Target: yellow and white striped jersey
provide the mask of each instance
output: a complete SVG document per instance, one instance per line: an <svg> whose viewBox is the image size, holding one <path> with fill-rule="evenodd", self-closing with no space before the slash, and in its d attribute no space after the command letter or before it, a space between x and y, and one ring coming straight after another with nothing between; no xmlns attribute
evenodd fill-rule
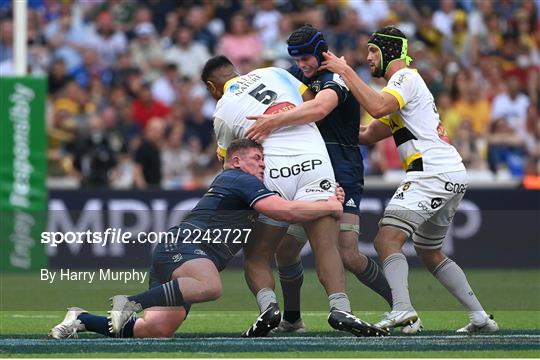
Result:
<svg viewBox="0 0 540 360"><path fill-rule="evenodd" d="M303 102L302 95L308 88L284 69L270 67L255 70L245 75L231 79L224 86L224 96L218 101L214 115L214 128L218 143L219 151L223 156L231 141L244 137L244 133L255 121L249 120L245 116L282 111L287 111ZM305 154L317 154L326 149L324 142L317 127L313 122L305 125L288 126L274 130L263 143L265 156L270 155L283 156Z"/></svg>
<svg viewBox="0 0 540 360"><path fill-rule="evenodd" d="M399 103L400 110L378 120L390 127L405 171L421 171L425 174L433 174L465 170L461 157L455 148L449 143L432 95L424 81L415 69L403 68L392 75L383 91L393 95Z"/></svg>

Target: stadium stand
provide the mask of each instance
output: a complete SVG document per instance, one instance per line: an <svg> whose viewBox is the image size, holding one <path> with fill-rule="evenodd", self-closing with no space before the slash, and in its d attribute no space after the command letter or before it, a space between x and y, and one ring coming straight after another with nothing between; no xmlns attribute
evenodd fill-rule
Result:
<svg viewBox="0 0 540 360"><path fill-rule="evenodd" d="M203 189L218 171L211 121L214 104L199 80L200 68L210 56L219 53L228 55L242 72L268 65L287 67L291 60L287 55L285 39L295 27L307 22L323 30L331 48L354 66L360 76L376 87L382 85L370 76L365 62L367 37L374 28L395 23L411 40L410 55L436 99L441 117L451 139L466 163L472 182L490 183L537 187L540 174L540 0L434 0L366 0L332 1L328 0L196 1L58 1L30 0L29 5L29 69L31 73L48 75L47 125L48 135L49 184L51 188L107 187L127 189L154 186L170 189ZM392 141L363 149L367 174L391 182L402 177ZM0 0L0 76L13 74L11 0ZM141 168L149 164L161 173L141 182ZM159 122L164 131L148 129L149 124ZM372 121L365 113L362 122ZM380 182L368 179L367 185ZM151 164L153 158L161 164Z"/></svg>

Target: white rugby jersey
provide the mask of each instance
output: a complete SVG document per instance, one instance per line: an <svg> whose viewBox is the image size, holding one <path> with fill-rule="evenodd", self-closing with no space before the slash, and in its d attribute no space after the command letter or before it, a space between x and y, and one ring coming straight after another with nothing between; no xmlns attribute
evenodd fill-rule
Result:
<svg viewBox="0 0 540 360"><path fill-rule="evenodd" d="M273 67L255 70L245 75L231 79L224 86L224 96L218 101L214 115L214 128L218 143L220 154L224 156L229 145L234 139L244 138L244 133L255 121L246 119L247 115L257 115L265 113L273 113L277 111L287 111L303 102L301 95L307 90L306 86L285 70ZM322 151L326 153L326 147L318 129L314 123L302 125L288 126L272 131L263 144L265 155L282 155L318 154Z"/></svg>
<svg viewBox="0 0 540 360"><path fill-rule="evenodd" d="M387 86L382 90L394 96L399 102L400 110L378 120L390 127L405 171L423 171L423 173L440 173L465 170L462 160L458 152L449 142L442 124L432 95L424 81L415 69L404 68L397 71L389 80Z"/></svg>

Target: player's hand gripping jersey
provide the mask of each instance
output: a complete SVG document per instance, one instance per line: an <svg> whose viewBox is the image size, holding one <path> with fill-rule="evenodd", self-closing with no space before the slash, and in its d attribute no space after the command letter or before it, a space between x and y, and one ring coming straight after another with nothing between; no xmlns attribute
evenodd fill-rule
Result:
<svg viewBox="0 0 540 360"><path fill-rule="evenodd" d="M438 114L433 97L423 80L416 70L405 68L396 72L390 79L387 86L382 90L392 95L399 101L400 111L379 119L390 127L405 171L423 171L423 175L434 174L465 170L462 160L456 149L448 143L446 135Z"/></svg>
<svg viewBox="0 0 540 360"><path fill-rule="evenodd" d="M247 120L246 116L250 115L285 111L298 105L303 102L301 95L306 91L307 87L283 69L271 67L255 70L245 75L231 79L225 84L223 97L218 101L214 115L214 126L218 142L219 150L222 156L232 140L243 138L245 130L252 125L253 120ZM320 149L324 149L324 143L317 127L313 124L286 127L273 131L263 144L265 156L272 155L296 155L308 153L315 154L319 153Z"/></svg>

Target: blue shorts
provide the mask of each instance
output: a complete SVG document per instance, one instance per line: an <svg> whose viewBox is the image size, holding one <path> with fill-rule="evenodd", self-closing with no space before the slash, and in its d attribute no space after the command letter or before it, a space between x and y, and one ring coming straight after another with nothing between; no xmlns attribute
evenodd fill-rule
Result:
<svg viewBox="0 0 540 360"><path fill-rule="evenodd" d="M362 197L363 187L359 186L349 186L339 183L344 190L345 194L345 199L343 205L344 213L348 213L360 216L360 210L359 208Z"/></svg>
<svg viewBox="0 0 540 360"><path fill-rule="evenodd" d="M173 246L167 245L167 242L159 242L154 249L152 257L152 264L149 271L149 287L150 289L161 285L171 281L171 276L174 271L188 261L195 259L203 258L211 260L218 268L218 263L215 257L208 254L208 250L203 250L199 244L185 243L180 240ZM188 314L191 304L185 303L184 306ZM176 234L176 230L174 230L174 234Z"/></svg>

